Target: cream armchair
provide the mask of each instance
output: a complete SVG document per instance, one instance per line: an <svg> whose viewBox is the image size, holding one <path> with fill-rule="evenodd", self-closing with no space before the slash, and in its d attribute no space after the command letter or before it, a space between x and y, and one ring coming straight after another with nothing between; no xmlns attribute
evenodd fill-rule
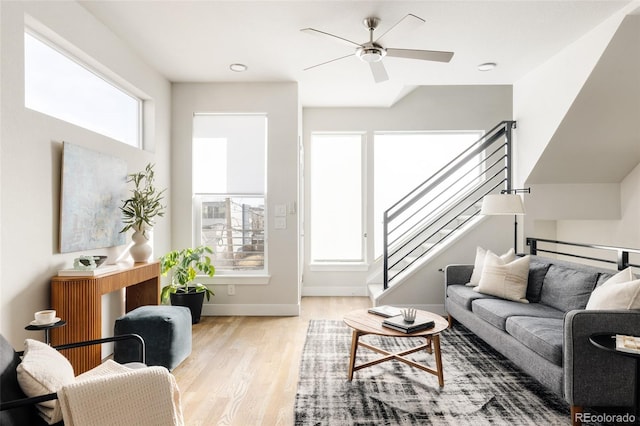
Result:
<svg viewBox="0 0 640 426"><path fill-rule="evenodd" d="M25 340L25 352L16 352L4 338L0 335L0 425L38 425L42 424L89 425L130 425L183 425L179 391L174 377L163 367L144 367L144 341L138 335L127 335L54 347L29 339ZM109 361L75 378L71 364L56 350L134 338L140 345L140 363L144 368L134 369Z"/></svg>

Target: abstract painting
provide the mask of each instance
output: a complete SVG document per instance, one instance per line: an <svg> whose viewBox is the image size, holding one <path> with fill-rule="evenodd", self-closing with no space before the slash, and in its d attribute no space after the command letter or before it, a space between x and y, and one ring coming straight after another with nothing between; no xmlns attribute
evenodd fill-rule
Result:
<svg viewBox="0 0 640 426"><path fill-rule="evenodd" d="M120 233L122 226L120 205L126 194L127 162L121 159L64 141L63 147L60 234L60 252L63 253L117 246L125 243L125 235Z"/></svg>

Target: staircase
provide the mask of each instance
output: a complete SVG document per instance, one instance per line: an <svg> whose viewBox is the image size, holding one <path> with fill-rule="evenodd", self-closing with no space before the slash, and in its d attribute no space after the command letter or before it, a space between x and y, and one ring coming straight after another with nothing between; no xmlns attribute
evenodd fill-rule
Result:
<svg viewBox="0 0 640 426"><path fill-rule="evenodd" d="M432 257L454 242L481 219L480 210L483 197L491 193L498 193L504 189L511 189L511 133L515 126L515 121L503 121L429 178L384 212L383 221L383 255L380 263L381 273L374 274L369 281L370 292L374 300L382 293L401 283L416 270L421 267Z"/></svg>

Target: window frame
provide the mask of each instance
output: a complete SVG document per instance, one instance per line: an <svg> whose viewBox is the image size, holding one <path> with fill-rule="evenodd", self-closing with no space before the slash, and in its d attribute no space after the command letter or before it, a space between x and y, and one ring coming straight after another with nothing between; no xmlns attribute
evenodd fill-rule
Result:
<svg viewBox="0 0 640 426"><path fill-rule="evenodd" d="M310 133L309 166L309 186L310 190L309 205L309 266L311 271L362 271L368 269L367 230L367 192L366 188L367 170L367 133L364 131L343 131L335 132L319 131ZM360 148L360 245L361 259L357 260L323 259L318 259L314 258L313 241L314 237L313 232L313 222L314 218L313 203L313 148L315 136L325 137L358 136Z"/></svg>
<svg viewBox="0 0 640 426"><path fill-rule="evenodd" d="M268 115L264 113L217 113L197 112L193 114L192 123L196 116L223 116L236 117L240 116L255 117L263 117L265 121L264 146L264 187L262 193L243 193L239 192L219 193L192 193L193 229L192 239L196 245L202 244L202 212L203 198L209 197L232 198L262 198L264 203L264 216L263 233L264 255L263 268L254 270L226 270L217 269L214 278L204 276L198 279L204 283L223 284L268 284L270 280L269 270L268 237L269 231L267 185L268 179L267 157L268 153ZM204 137L192 134L191 141L192 155L195 155L194 144L194 139L200 139ZM192 188L196 179L195 170L192 179Z"/></svg>
<svg viewBox="0 0 640 426"><path fill-rule="evenodd" d="M55 52L74 64L103 81L117 91L131 98L136 102L136 120L135 144L119 139L93 128L88 127L53 114L49 111L45 111L27 106L26 92L24 95L24 106L25 108L92 132L135 148L144 149L145 105L145 99L141 96L118 82L116 78L111 78L108 74L112 74L108 69L85 53L74 47L78 54L71 53L72 49L66 48L62 45L72 45L59 37L60 42L55 41L30 25L25 24L23 32L23 52L26 52L26 37L28 36L43 44ZM27 71L26 58L26 53L23 62L23 67L24 86L25 92L27 83L26 78ZM87 59L80 57L84 55ZM92 66L91 62L97 64Z"/></svg>

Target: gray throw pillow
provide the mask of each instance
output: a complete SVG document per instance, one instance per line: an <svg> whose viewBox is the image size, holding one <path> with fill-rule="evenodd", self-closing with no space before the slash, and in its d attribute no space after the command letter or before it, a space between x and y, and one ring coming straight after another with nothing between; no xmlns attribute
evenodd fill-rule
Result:
<svg viewBox="0 0 640 426"><path fill-rule="evenodd" d="M549 268L550 264L546 263L539 263L532 259L531 258L529 269L528 282L526 296L527 300L532 303L536 303L540 302L541 293L544 279Z"/></svg>

